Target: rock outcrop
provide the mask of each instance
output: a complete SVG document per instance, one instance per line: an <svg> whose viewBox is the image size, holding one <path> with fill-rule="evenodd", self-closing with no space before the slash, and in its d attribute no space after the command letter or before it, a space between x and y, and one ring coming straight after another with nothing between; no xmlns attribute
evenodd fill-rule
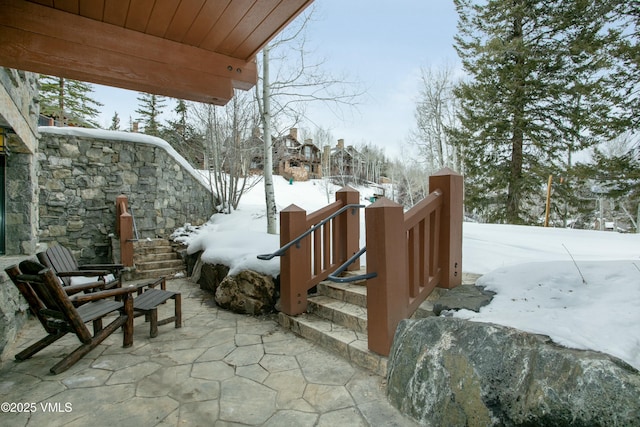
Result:
<svg viewBox="0 0 640 427"><path fill-rule="evenodd" d="M220 283L215 292L215 300L217 304L223 308L239 313L257 315L269 313L274 310L276 295L276 287L272 277L249 270L244 270L237 274L228 276Z"/></svg>
<svg viewBox="0 0 640 427"><path fill-rule="evenodd" d="M425 426L511 426L515 425L550 426L640 426L640 376L637 370L620 360L602 353L570 349L555 344L547 337L525 333L511 328L445 317L433 317L419 320L405 320L399 325L388 361L388 393L391 403Z"/></svg>
<svg viewBox="0 0 640 427"><path fill-rule="evenodd" d="M197 282L200 286L201 289L209 291L215 294L217 289L225 278L226 278L229 272L229 267L221 264L209 264L203 263L200 270L200 275Z"/></svg>

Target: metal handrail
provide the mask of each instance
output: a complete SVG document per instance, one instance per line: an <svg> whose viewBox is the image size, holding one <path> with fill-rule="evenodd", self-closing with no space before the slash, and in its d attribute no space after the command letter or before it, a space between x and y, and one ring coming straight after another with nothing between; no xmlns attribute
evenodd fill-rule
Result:
<svg viewBox="0 0 640 427"><path fill-rule="evenodd" d="M257 255L257 258L261 260L270 260L277 256L282 256L290 248L295 244L298 248L301 240L306 237L317 229L325 224L332 219L344 212L348 209L353 209L355 214L355 210L360 208L364 208L366 205L356 204L348 204L341 208L337 211L328 217L313 226L303 233L298 237L290 242L286 244L276 251L270 254Z"/></svg>
<svg viewBox="0 0 640 427"><path fill-rule="evenodd" d="M135 235L135 239L130 239L133 241L139 241L139 237L137 228L134 214L132 206L129 206L129 209L131 213L132 219L132 223Z"/></svg>
<svg viewBox="0 0 640 427"><path fill-rule="evenodd" d="M343 264L333 273L328 276L327 279L338 283L346 283L369 279L377 277L377 273L375 272L354 276L340 277L337 276L343 273L347 268L351 264L355 261L366 252L366 246L358 251Z"/></svg>

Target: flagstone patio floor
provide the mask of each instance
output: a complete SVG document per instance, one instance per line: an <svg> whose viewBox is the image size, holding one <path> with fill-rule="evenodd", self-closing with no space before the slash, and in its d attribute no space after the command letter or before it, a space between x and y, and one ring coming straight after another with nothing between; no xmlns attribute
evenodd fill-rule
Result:
<svg viewBox="0 0 640 427"><path fill-rule="evenodd" d="M183 326L177 330L172 324L160 326L157 338L149 338L149 326L142 317L135 318L134 346L122 349L122 334L119 330L67 371L58 375L50 375L49 368L80 344L73 334L63 338L26 361L14 362L13 355L43 336L45 332L35 319L29 320L0 366L0 425L5 426L245 426L416 426L414 422L404 416L386 400L384 378L358 367L279 326L275 316L256 317L232 313L216 307L212 296L185 278L168 280L168 288L182 293ZM173 300L160 307L159 318L167 317L173 312Z"/></svg>

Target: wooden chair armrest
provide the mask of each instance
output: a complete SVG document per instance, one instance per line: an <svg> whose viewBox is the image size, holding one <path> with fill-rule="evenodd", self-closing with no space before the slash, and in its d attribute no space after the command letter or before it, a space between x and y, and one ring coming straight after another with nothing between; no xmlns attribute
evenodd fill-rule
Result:
<svg viewBox="0 0 640 427"><path fill-rule="evenodd" d="M79 292L92 290L95 289L102 289L106 286L104 281L97 281L95 282L91 282L82 284L65 286L63 288L68 295L72 295Z"/></svg>
<svg viewBox="0 0 640 427"><path fill-rule="evenodd" d="M73 277L75 276L82 277L105 276L112 273L107 270L84 270L80 271L78 270L76 271L64 271L56 274L60 277Z"/></svg>
<svg viewBox="0 0 640 427"><path fill-rule="evenodd" d="M99 300L118 296L127 295L137 292L137 288L133 286L129 287L121 288L117 288L96 292L87 294L83 294L78 296L73 299L73 302L81 303Z"/></svg>
<svg viewBox="0 0 640 427"><path fill-rule="evenodd" d="M166 279L164 276L159 278L152 282L144 284L140 287L146 287L155 289L157 287L156 286L160 285L161 290L166 290Z"/></svg>
<svg viewBox="0 0 640 427"><path fill-rule="evenodd" d="M123 269L124 269L124 265L122 264L87 264L77 267L82 270L86 269L95 270L103 270L114 271L118 272Z"/></svg>

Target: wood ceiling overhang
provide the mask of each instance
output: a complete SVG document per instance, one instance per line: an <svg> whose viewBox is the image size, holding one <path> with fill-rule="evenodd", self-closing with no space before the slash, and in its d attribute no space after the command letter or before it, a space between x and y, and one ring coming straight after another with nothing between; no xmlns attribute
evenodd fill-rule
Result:
<svg viewBox="0 0 640 427"><path fill-rule="evenodd" d="M255 57L259 50L314 0L0 0L0 66L18 69L189 100L223 105L231 99L234 88L248 90L258 82Z"/></svg>

